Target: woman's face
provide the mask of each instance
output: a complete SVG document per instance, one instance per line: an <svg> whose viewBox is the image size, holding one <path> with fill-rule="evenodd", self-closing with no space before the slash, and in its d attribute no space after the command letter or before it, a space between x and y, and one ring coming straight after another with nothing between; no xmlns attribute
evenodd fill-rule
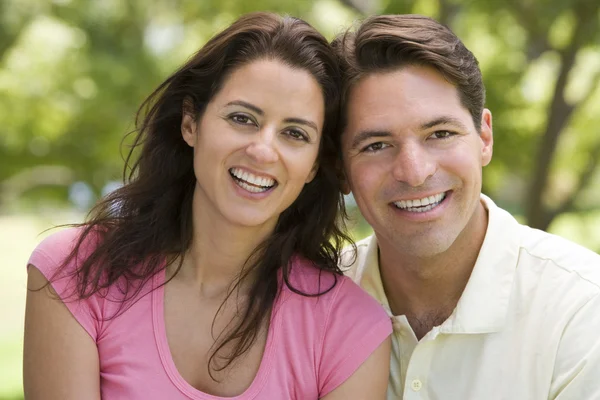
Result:
<svg viewBox="0 0 600 400"><path fill-rule="evenodd" d="M220 90L209 103L200 119L195 120L193 115L185 114L182 120L182 134L184 139L194 150L194 169L197 182L194 195L194 212L207 213L211 221L224 222L236 225L273 229L280 214L296 200L304 185L314 179L318 166L316 162L320 144L324 119L324 100L321 89L314 77L308 71L292 68L276 60L261 60L252 62L233 71Z"/></svg>

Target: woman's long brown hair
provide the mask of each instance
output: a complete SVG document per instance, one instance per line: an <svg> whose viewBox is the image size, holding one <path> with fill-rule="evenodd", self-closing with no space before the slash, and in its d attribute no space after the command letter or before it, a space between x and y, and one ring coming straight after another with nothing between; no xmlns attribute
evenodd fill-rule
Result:
<svg viewBox="0 0 600 400"><path fill-rule="evenodd" d="M325 120L318 158L319 168L315 178L305 186L293 204L282 213L271 236L255 250L237 280L232 284L229 295L251 271L253 278L247 304L236 322L216 342L208 364L209 372L223 370L251 347L271 310L280 289L277 272L281 269L284 282L292 291L307 296L316 296L331 290L332 286L314 293L305 293L293 287L289 279L293 256L298 255L311 262L319 269L339 274L338 255L342 246L350 241L342 229L344 210L338 171L339 133L336 128L339 110L340 73L336 59L326 39L303 20L269 13L253 13L244 16L215 36L184 65L157 88L143 103L137 113L135 137L127 156L124 172L124 186L105 197L91 210L86 221L79 225L81 233L72 251L64 261L63 267L75 260L77 284L75 296L80 299L105 293L107 288L117 285L123 294L122 304L138 296L140 289L157 273L179 259L176 273L180 270L183 257L192 242L192 197L196 181L193 169L193 150L183 141L180 129L184 104L192 103L197 119L234 69L259 59L271 59L308 72L316 79L322 89L325 108ZM77 257L93 240L92 253ZM227 344L233 350L224 352Z"/></svg>

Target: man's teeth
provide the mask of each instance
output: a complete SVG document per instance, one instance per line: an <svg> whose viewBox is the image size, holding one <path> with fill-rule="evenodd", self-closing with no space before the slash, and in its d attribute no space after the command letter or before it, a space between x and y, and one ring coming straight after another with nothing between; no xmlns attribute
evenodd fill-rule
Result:
<svg viewBox="0 0 600 400"><path fill-rule="evenodd" d="M394 203L396 207L413 212L425 212L430 210L437 206L446 196L446 192L419 199L411 200L401 200Z"/></svg>
<svg viewBox="0 0 600 400"><path fill-rule="evenodd" d="M275 180L271 178L258 176L248 172L239 168L230 168L230 174L235 178L237 184L243 188L251 192L255 193L259 192L263 192L269 189L275 185Z"/></svg>

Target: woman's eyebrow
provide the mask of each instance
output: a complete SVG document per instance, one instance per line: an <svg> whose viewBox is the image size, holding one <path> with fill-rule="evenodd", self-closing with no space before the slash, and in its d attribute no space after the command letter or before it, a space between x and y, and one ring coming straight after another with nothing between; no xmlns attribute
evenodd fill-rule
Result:
<svg viewBox="0 0 600 400"><path fill-rule="evenodd" d="M305 125L313 129L318 132L318 130L317 125L313 122L305 119L292 117L291 117L284 119L285 124L286 123L292 123Z"/></svg>
<svg viewBox="0 0 600 400"><path fill-rule="evenodd" d="M231 106L235 105L244 107L251 110L260 115L264 115L264 111L258 107L252 104L245 101L240 100L236 100L228 103L224 106Z"/></svg>

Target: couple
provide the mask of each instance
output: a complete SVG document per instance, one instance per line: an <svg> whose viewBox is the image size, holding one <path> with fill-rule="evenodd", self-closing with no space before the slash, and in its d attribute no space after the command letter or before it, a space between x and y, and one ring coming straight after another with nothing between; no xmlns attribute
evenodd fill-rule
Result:
<svg viewBox="0 0 600 400"><path fill-rule="evenodd" d="M330 44L306 22L265 12L245 15L216 36L144 101L127 183L96 206L85 224L50 235L30 256L24 351L24 381L26 399L385 399L600 399L600 256L570 242L521 225L480 192L482 168L492 159L492 115L484 106L485 94L477 61L452 32L429 18L405 15L371 17ZM342 194L351 192L375 234L350 248L338 215L344 215Z"/></svg>

